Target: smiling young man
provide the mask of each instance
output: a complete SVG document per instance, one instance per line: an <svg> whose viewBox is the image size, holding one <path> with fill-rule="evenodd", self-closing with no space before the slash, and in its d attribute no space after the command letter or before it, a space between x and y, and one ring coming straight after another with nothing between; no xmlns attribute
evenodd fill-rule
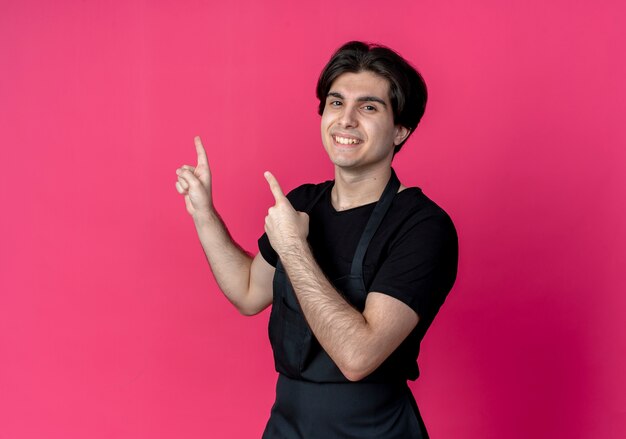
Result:
<svg viewBox="0 0 626 439"><path fill-rule="evenodd" d="M402 186L391 167L392 160L421 120L426 102L426 86L417 71L391 49L352 41L339 48L321 73L317 86L322 142L335 169L335 179L324 183L301 185L286 196L271 173L264 174L275 200L265 220L265 233L259 240L259 253L252 259L232 239L212 204L209 164L200 139L196 137L197 167L185 165L178 169L177 189L184 197L215 277L225 295L245 315L254 315L272 304L269 331L278 377L276 397L263 438L422 438L429 437L406 381L418 378L417 358L420 342L452 287L456 276L458 252L456 231L448 215L418 189Z"/></svg>

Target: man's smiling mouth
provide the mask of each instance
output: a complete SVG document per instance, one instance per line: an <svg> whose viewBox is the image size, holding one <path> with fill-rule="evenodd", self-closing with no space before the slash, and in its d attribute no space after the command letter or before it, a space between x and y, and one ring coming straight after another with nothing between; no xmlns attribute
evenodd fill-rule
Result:
<svg viewBox="0 0 626 439"><path fill-rule="evenodd" d="M360 139L345 137L334 135L333 134L333 139L334 139L336 143L344 145L349 145L361 143Z"/></svg>

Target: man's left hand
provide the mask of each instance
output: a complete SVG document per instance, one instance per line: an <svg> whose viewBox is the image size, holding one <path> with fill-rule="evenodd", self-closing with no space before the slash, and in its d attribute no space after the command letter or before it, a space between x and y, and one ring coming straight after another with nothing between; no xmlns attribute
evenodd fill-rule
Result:
<svg viewBox="0 0 626 439"><path fill-rule="evenodd" d="M264 175L268 183L275 200L275 205L268 210L268 214L265 219L265 231L273 248L280 256L291 250L297 249L300 244L306 243L306 239L309 231L309 217L306 213L296 211L284 194L276 178L269 172L265 172Z"/></svg>

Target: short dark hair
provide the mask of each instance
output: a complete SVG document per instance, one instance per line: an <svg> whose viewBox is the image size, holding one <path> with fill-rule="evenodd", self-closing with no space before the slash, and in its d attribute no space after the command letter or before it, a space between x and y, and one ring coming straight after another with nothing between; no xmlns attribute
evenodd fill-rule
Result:
<svg viewBox="0 0 626 439"><path fill-rule="evenodd" d="M333 82L341 75L345 73L356 73L367 71L374 73L386 79L389 84L389 97L393 108L394 123L410 130L410 136L423 116L427 100L427 90L426 85L420 73L396 52L385 46L357 41L351 41L340 47L333 55L321 73L317 83L316 94L319 101L318 113L322 116L326 103L327 95ZM394 154L399 151L408 138L395 147Z"/></svg>

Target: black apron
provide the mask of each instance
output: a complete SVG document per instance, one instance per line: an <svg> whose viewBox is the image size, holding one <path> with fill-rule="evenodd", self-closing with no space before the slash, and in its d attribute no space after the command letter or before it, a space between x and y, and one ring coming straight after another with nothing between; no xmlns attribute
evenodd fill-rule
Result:
<svg viewBox="0 0 626 439"><path fill-rule="evenodd" d="M429 438L412 394L405 381L399 381L390 376L382 377L375 372L362 381L354 382L347 380L313 335L304 317L292 286L279 259L277 264L273 284L273 302L269 324L269 336L274 355L276 369L279 374L276 392L276 400L262 439L366 438L387 439L420 439ZM392 168L390 178L366 225L355 252L349 275L331 281L335 288L360 312L364 310L367 291L363 279L363 263L369 244L388 210L400 186L400 182ZM313 207L333 184L330 180L304 211L309 214Z"/></svg>

